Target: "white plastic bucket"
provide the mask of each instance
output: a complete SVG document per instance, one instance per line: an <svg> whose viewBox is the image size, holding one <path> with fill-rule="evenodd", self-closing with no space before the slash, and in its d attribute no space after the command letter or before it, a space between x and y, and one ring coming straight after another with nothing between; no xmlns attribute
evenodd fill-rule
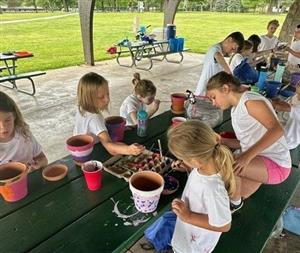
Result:
<svg viewBox="0 0 300 253"><path fill-rule="evenodd" d="M135 206L139 212L146 213L154 212L156 209L162 192L164 187L164 182L163 177L159 174L155 172L151 171L143 171L134 174L129 181L129 186L132 193L135 205Z"/></svg>

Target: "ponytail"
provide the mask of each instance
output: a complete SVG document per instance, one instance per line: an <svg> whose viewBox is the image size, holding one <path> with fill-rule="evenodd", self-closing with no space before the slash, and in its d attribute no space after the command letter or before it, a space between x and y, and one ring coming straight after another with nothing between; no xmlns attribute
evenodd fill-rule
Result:
<svg viewBox="0 0 300 253"><path fill-rule="evenodd" d="M140 80L140 75L139 73L135 73L133 76L132 83L134 87L134 91L136 95L140 95L141 97L145 97L149 96L157 94L156 93L156 88L152 81L145 79Z"/></svg>
<svg viewBox="0 0 300 253"><path fill-rule="evenodd" d="M213 155L214 160L216 165L216 169L221 176L224 183L229 196L232 197L236 189L236 184L234 175L233 170L233 162L234 162L231 151L224 145L218 143L215 148Z"/></svg>

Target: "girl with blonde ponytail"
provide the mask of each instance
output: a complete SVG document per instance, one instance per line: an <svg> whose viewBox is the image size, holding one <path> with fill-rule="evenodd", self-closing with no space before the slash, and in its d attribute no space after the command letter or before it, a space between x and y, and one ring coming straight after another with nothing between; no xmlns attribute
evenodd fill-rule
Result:
<svg viewBox="0 0 300 253"><path fill-rule="evenodd" d="M191 171L181 198L173 200L172 204L172 208L178 218L176 222L175 228L172 240L172 246L175 252L212 252L216 245L222 232L228 232L231 226L231 216L229 196L233 195L235 191L235 181L232 168L233 164L233 158L230 150L225 146L220 143L220 137L209 127L202 122L190 120L168 131L168 146L170 151L188 167Z"/></svg>

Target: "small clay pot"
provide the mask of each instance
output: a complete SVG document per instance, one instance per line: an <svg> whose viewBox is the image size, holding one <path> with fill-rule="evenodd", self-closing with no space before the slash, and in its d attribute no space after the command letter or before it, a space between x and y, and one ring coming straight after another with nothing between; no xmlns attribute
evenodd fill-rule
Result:
<svg viewBox="0 0 300 253"><path fill-rule="evenodd" d="M184 111L184 103L186 99L186 95L183 93L173 93L172 95L171 93L172 109L172 110L177 111Z"/></svg>
<svg viewBox="0 0 300 253"><path fill-rule="evenodd" d="M66 165L62 164L54 164L49 166L48 166L43 170L42 174L45 179L49 181L57 181L62 179L66 176L68 171L68 167Z"/></svg>

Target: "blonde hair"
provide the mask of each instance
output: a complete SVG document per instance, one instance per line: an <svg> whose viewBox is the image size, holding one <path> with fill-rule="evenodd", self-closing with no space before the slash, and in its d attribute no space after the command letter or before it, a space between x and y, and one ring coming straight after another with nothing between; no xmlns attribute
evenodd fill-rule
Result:
<svg viewBox="0 0 300 253"><path fill-rule="evenodd" d="M210 78L207 84L207 91L215 89L221 89L225 83L226 84L230 87L230 90L234 92L239 92L241 87L241 83L240 83L239 79L238 79L232 75L224 71L221 71Z"/></svg>
<svg viewBox="0 0 300 253"><path fill-rule="evenodd" d="M144 98L148 96L150 96L156 94L156 88L152 81L145 79L141 79L139 73L135 73L133 77L132 84L133 82L134 87L134 91L136 95L139 95Z"/></svg>
<svg viewBox="0 0 300 253"><path fill-rule="evenodd" d="M236 187L235 180L232 167L233 165L233 159L231 151L227 147L223 145L218 142L218 135L209 127L203 123L195 120L190 120L183 123L176 127L169 130L168 133L168 145L169 149L178 159L187 160L194 159L198 160L202 162L211 159L214 161L216 170L221 176L224 183L229 196L231 196L235 191Z"/></svg>
<svg viewBox="0 0 300 253"><path fill-rule="evenodd" d="M97 114L101 113L102 109L97 107L96 105L97 93L99 88L105 86L103 85L108 85L108 83L106 79L100 75L97 74L97 73L91 72L82 76L79 81L77 91L77 98L79 110L81 114L84 114L84 112L96 113Z"/></svg>
<svg viewBox="0 0 300 253"><path fill-rule="evenodd" d="M5 93L0 91L0 111L7 113L13 113L14 117L14 131L18 132L19 133L25 138L29 138L30 134L30 132L28 124L25 122L23 117L17 105L12 98L11 98L6 94Z"/></svg>

